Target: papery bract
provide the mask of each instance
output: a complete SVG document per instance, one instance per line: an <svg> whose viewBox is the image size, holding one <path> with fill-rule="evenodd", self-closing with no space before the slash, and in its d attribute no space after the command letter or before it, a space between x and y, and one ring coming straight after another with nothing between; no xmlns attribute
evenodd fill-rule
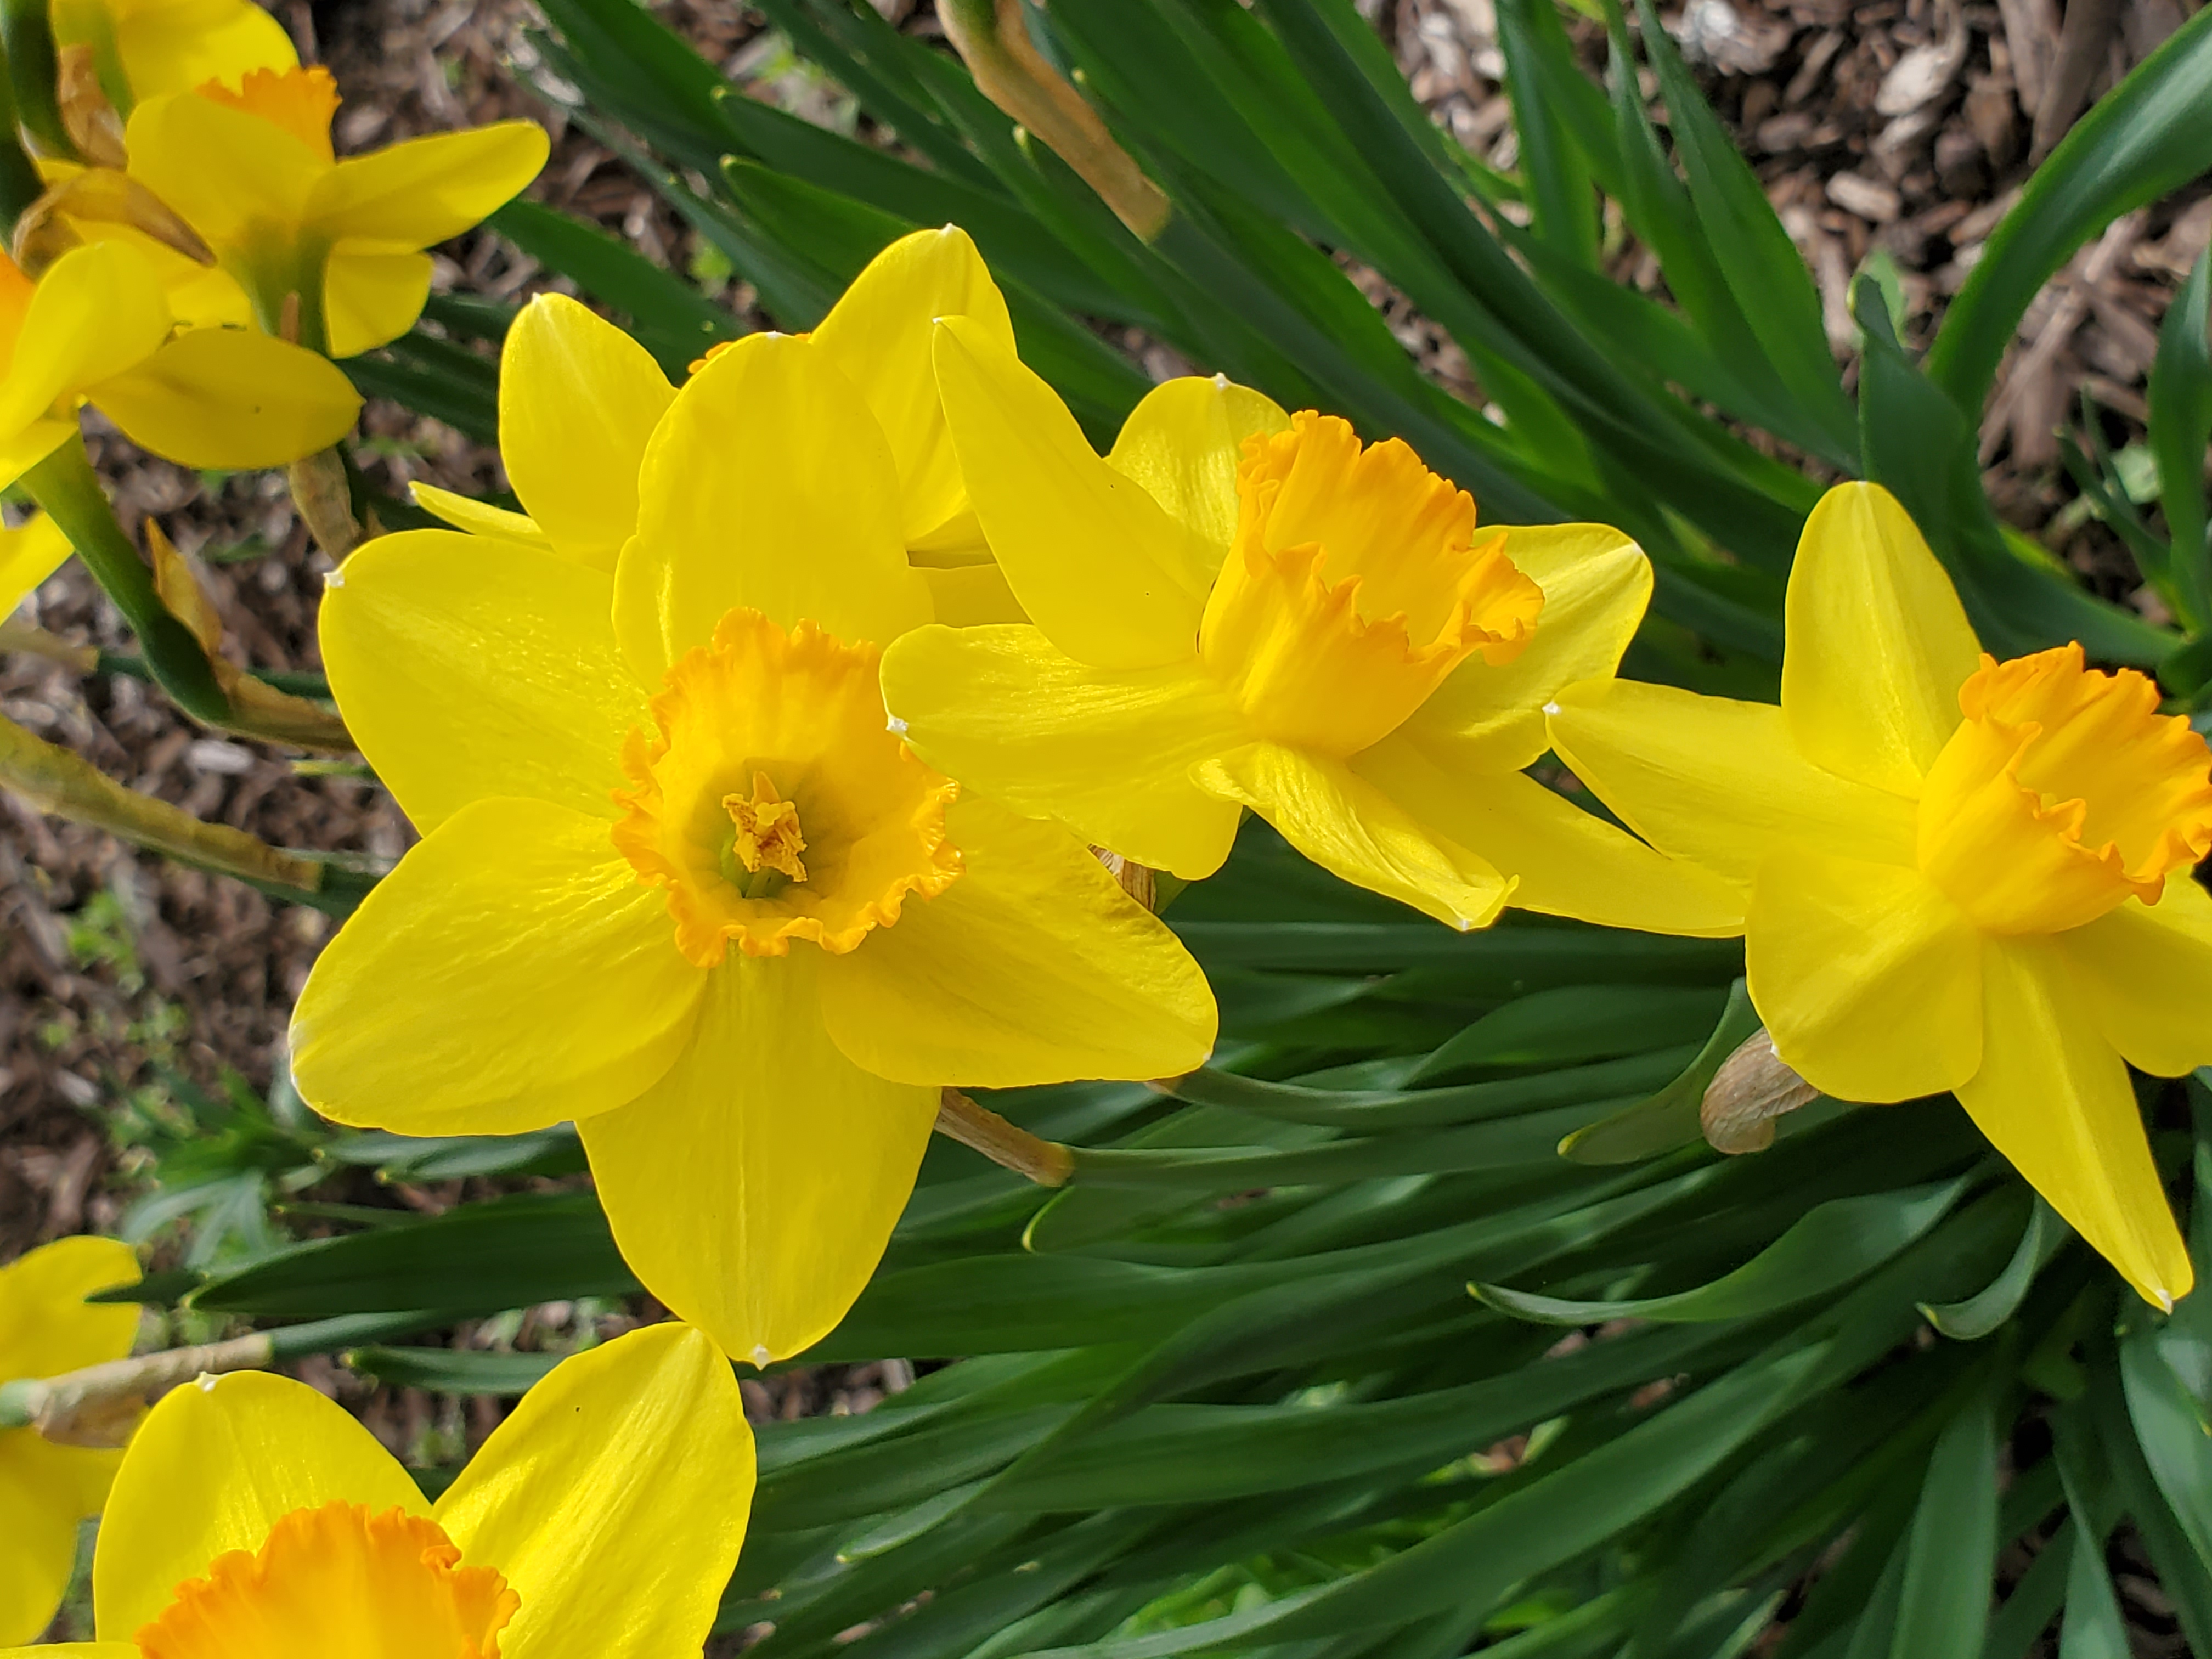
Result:
<svg viewBox="0 0 2212 1659"><path fill-rule="evenodd" d="M2212 754L2184 718L2159 716L2157 689L2140 673L2090 671L2077 644L1999 664L1982 653L1949 580L1900 505L1879 486L1850 483L1830 491L1808 521L1790 581L1782 702L1779 708L1615 681L1570 688L1550 724L1558 750L1603 799L1656 846L1704 864L1746 894L1748 990L1782 1059L1821 1091L1848 1100L1891 1103L1952 1090L1998 1149L2146 1298L2167 1308L2191 1286L2192 1266L2160 1187L2124 1063L2174 1076L2212 1060L2212 899L2189 872L2212 847Z"/></svg>

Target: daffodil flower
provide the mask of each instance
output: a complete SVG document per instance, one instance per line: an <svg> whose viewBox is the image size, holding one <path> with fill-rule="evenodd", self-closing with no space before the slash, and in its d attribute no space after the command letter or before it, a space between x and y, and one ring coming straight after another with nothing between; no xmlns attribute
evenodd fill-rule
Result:
<svg viewBox="0 0 2212 1659"><path fill-rule="evenodd" d="M9 1649L1 1659L287 1659L337 1652L358 1659L655 1659L700 1651L741 1545L755 1475L753 1447L735 1376L709 1340L678 1324L640 1329L565 1360L530 1391L434 1504L359 1421L312 1387L258 1371L205 1377L166 1395L140 1427L117 1473L94 1554L92 1588L98 1640L73 1646Z"/></svg>
<svg viewBox="0 0 2212 1659"><path fill-rule="evenodd" d="M2000 1152L2145 1297L2166 1308L2191 1287L2192 1267L2161 1190L2124 1062L2171 1077L2212 1060L2212 899L2189 873L2212 847L2212 752L2184 718L2160 716L2157 688L2140 673L2088 670L2077 644L2000 663L1982 652L1951 584L1902 507L1876 485L1844 484L1828 493L1807 523L1790 581L1780 708L1615 680L1570 688L1551 722L1554 744L1579 776L1655 846L1701 862L1746 895L1748 990L1782 1060L1825 1094L1850 1101L1888 1103L1952 1091Z"/></svg>
<svg viewBox="0 0 2212 1659"><path fill-rule="evenodd" d="M339 96L329 72L319 67L249 70L234 88L224 80L141 100L125 130L130 174L189 223L249 298L262 328L343 358L391 341L411 327L427 298L432 270L427 247L471 228L534 178L548 154L546 133L525 120L410 140L365 155L336 160L330 133Z"/></svg>
<svg viewBox="0 0 2212 1659"><path fill-rule="evenodd" d="M70 251L33 282L0 253L0 485L12 483L78 433L76 407L90 401L137 443L161 456L195 467L246 468L281 465L327 446L350 428L362 401L341 372L311 351L247 331L205 327L177 332L158 279L139 253L118 242L95 242Z"/></svg>
<svg viewBox="0 0 2212 1659"><path fill-rule="evenodd" d="M1487 924L1506 902L1595 921L1692 932L1730 932L1741 908L1723 887L1577 809L1522 771L1546 750L1542 706L1559 686L1613 669L1643 614L1651 580L1643 553L1615 531L1588 526L1477 532L1474 503L1395 440L1364 448L1343 421L1309 413L1290 417L1261 395L1219 379L1170 380L1146 397L1101 460L1051 389L964 319L941 324L935 358L950 428L981 527L1030 625L919 629L886 653L884 695L918 754L1022 811L1062 820L1094 844L1189 880L1220 867L1245 807L1263 815L1305 854L1340 876L1465 929Z"/></svg>
<svg viewBox="0 0 2212 1659"><path fill-rule="evenodd" d="M0 1431L0 1512L9 1518L0 1535L0 1644L33 1642L54 1619L71 1577L80 1521L100 1512L121 1455L116 1452L51 1443L30 1427ZM137 1282L141 1274L135 1254L118 1240L74 1236L34 1249L0 1270L0 1382L57 1376L128 1356L139 1323L135 1304L87 1305L88 1295Z"/></svg>
<svg viewBox="0 0 2212 1659"><path fill-rule="evenodd" d="M51 0L55 42L64 55L76 47L91 57L99 85L118 114L126 118L138 100L191 89L212 80L234 80L255 70L284 70L297 67L297 52L282 23L253 0Z"/></svg>
<svg viewBox="0 0 2212 1659"><path fill-rule="evenodd" d="M610 572L637 524L637 472L653 430L676 394L651 355L620 330L565 295L539 295L525 307L505 337L500 380L501 455L522 514L418 484L416 502L457 528L521 542ZM910 561L928 583L938 619L952 623L1019 620L1020 613L991 558L967 496L942 413L929 352L936 318L960 314L1011 352L1014 342L1004 301L967 234L952 226L908 234L871 260L806 341L858 386L890 446L898 474L900 532Z"/></svg>
<svg viewBox="0 0 2212 1659"><path fill-rule="evenodd" d="M643 1282L671 1308L758 1364L801 1350L834 1326L866 1282L910 1192L945 1086L1172 1075L1200 1063L1214 1036L1214 1005L1195 963L1066 830L1021 817L922 764L888 725L877 680L880 646L931 618L931 588L910 566L898 455L861 392L810 341L757 334L715 356L674 396L643 453L636 522L613 573L501 538L418 531L370 543L340 570L320 613L324 659L350 730L425 839L371 895L319 960L295 1013L292 1066L306 1100L337 1120L419 1133L509 1133L576 1120L617 1243Z"/></svg>

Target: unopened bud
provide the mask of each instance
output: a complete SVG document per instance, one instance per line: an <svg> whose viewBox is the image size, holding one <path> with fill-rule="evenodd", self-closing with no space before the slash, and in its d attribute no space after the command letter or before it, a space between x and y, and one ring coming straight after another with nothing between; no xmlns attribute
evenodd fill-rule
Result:
<svg viewBox="0 0 2212 1659"><path fill-rule="evenodd" d="M1765 1150L1775 1138L1773 1120L1812 1102L1820 1092L1778 1057L1770 1033L1762 1027L1736 1048L1720 1066L1702 1097L1699 1121L1705 1139L1717 1151L1733 1155Z"/></svg>

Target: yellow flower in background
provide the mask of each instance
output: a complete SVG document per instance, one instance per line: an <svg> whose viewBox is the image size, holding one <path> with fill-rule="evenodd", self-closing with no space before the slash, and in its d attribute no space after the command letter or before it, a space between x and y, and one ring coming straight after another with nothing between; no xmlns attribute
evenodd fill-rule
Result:
<svg viewBox="0 0 2212 1659"><path fill-rule="evenodd" d="M294 68L252 70L239 78L146 99L135 107L125 132L130 175L185 221L249 297L259 325L342 359L392 340L412 326L428 295L432 267L427 247L469 229L527 185L543 166L549 146L544 129L525 120L410 140L362 156L336 159L330 133L339 96L327 70Z"/></svg>
<svg viewBox="0 0 2212 1659"><path fill-rule="evenodd" d="M100 1513L121 1453L51 1443L30 1428L0 1431L0 1644L33 1642L54 1619L71 1577L80 1520ZM87 1305L87 1295L137 1282L141 1273L134 1251L117 1240L74 1236L34 1249L0 1270L0 1382L48 1377L125 1358L131 1349L140 1318L135 1304Z"/></svg>
<svg viewBox="0 0 2212 1659"><path fill-rule="evenodd" d="M0 620L4 620L65 561L73 549L68 538L50 517L38 513L16 529L0 528Z"/></svg>
<svg viewBox="0 0 2212 1659"><path fill-rule="evenodd" d="M610 572L637 524L637 473L650 437L676 393L652 356L622 331L565 295L539 295L526 306L508 331L501 356L500 407L501 454L521 514L417 483L417 504L458 528L522 542ZM807 341L858 387L890 446L898 474L900 532L911 562L928 582L938 619L950 623L1018 620L1020 616L977 528L945 423L929 355L937 318L963 314L1010 351L1014 343L1004 301L967 234L952 227L911 233L887 246L864 269Z"/></svg>
<svg viewBox="0 0 2212 1659"><path fill-rule="evenodd" d="M1024 812L1060 819L1093 843L1189 880L1218 869L1248 806L1334 873L1463 928L1486 925L1506 902L1609 923L1695 933L1735 931L1741 903L1704 873L1662 857L1522 775L1547 748L1541 707L1559 686L1613 670L1644 613L1651 578L1643 553L1617 532L1589 525L1478 532L1473 502L1395 441L1364 448L1341 420L1285 413L1261 395L1219 379L1170 380L1146 397L1101 460L1051 389L966 319L941 325L935 357L948 422L982 530L1030 625L919 629L886 653L885 700L924 759Z"/></svg>
<svg viewBox="0 0 2212 1659"><path fill-rule="evenodd" d="M243 468L282 465L331 444L352 425L362 400L341 372L311 351L247 331L205 327L176 332L160 283L142 257L119 242L98 242L70 250L33 282L0 253L0 485L12 483L78 433L76 406L90 401L133 441L157 455L194 467Z"/></svg>
<svg viewBox="0 0 2212 1659"><path fill-rule="evenodd" d="M5 1659L70 1653L97 1659L659 1659L700 1651L740 1548L755 1474L753 1446L733 1373L709 1340L681 1325L640 1329L565 1360L526 1395L434 1505L359 1420L311 1387L278 1376L245 1371L177 1388L152 1409L122 1460L96 1545L92 1584L98 1640L76 1646L9 1649Z"/></svg>
<svg viewBox="0 0 2212 1659"><path fill-rule="evenodd" d="M255 70L283 70L297 67L296 48L281 23L254 0L50 0L50 15L66 84L72 55L82 54L92 81L118 118L127 119L137 100L191 89L212 80L234 80Z"/></svg>
<svg viewBox="0 0 2212 1659"><path fill-rule="evenodd" d="M674 397L643 453L635 524L613 571L499 538L422 531L380 538L347 561L321 608L324 659L351 732L425 839L373 893L317 962L293 1021L293 1073L308 1103L338 1121L419 1133L509 1133L576 1120L617 1243L642 1281L670 1307L757 1364L801 1350L833 1328L866 1283L910 1193L945 1086L1175 1075L1201 1062L1215 1036L1214 1005L1197 964L1065 830L1020 817L921 764L889 728L876 678L880 645L931 619L931 587L908 562L906 497L896 451L860 390L810 341L757 334L715 356Z"/></svg>
<svg viewBox="0 0 2212 1659"><path fill-rule="evenodd" d="M2212 1060L2212 899L2189 872L2212 847L2212 752L2183 718L2159 716L2157 689L2140 673L2088 670L2076 645L2000 663L1982 653L1948 579L1900 506L1880 487L1849 483L1830 491L1808 521L1790 578L1780 708L1623 682L1592 683L1562 693L1551 727L1558 751L1596 793L1656 847L1704 864L1746 893L1748 990L1782 1059L1824 1094L1885 1103L1952 1091L2000 1152L2145 1297L2166 1308L2191 1287L2193 1269L2161 1190L2124 1061L2171 1077Z"/></svg>

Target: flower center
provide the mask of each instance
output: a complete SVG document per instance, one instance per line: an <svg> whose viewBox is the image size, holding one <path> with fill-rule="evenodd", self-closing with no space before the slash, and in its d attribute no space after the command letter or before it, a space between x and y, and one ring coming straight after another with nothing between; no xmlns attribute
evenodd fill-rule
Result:
<svg viewBox="0 0 2212 1659"><path fill-rule="evenodd" d="M395 1509L374 1515L365 1506L335 1504L294 1511L279 1520L258 1553L235 1550L216 1559L205 1577L180 1585L171 1605L134 1638L144 1659L293 1659L307 1653L323 1659L499 1659L498 1636L517 1610L520 1600L496 1570L459 1567L460 1552L435 1522Z"/></svg>
<svg viewBox="0 0 2212 1659"><path fill-rule="evenodd" d="M789 883L805 883L807 872L799 857L805 847L794 804L781 799L767 774L755 772L750 798L731 793L721 800L734 825L733 841L721 872L748 898L772 897Z"/></svg>
<svg viewBox="0 0 2212 1659"><path fill-rule="evenodd" d="M732 942L749 956L784 956L793 939L807 939L836 954L854 950L873 928L895 925L908 894L934 897L959 876L961 856L947 838L944 815L958 787L923 764L889 728L878 683L878 649L843 644L808 622L786 634L758 611L739 607L723 617L709 641L674 664L650 707L656 730L632 732L623 760L633 785L615 796L628 811L612 830L613 842L645 881L666 887L678 949L702 968L720 964Z"/></svg>
<svg viewBox="0 0 2212 1659"><path fill-rule="evenodd" d="M1473 498L1430 471L1397 439L1364 448L1346 422L1307 411L1294 415L1290 430L1249 438L1238 473L1239 520L1234 544L1210 597L1200 626L1200 655L1262 734L1281 742L1341 757L1360 751L1394 730L1473 653L1496 665L1516 657L1534 634L1543 593L1505 556L1502 532L1477 548Z"/></svg>
<svg viewBox="0 0 2212 1659"><path fill-rule="evenodd" d="M2087 669L2079 643L2000 663L1987 655L1959 691L1964 719L1929 769L1917 816L1918 857L1922 869L1983 928L2008 934L2055 933L2085 924L2132 897L2156 903L2169 874L2191 868L2212 850L2212 751L2183 717L2158 715L2159 692L2149 678L2131 670L2112 673Z"/></svg>

